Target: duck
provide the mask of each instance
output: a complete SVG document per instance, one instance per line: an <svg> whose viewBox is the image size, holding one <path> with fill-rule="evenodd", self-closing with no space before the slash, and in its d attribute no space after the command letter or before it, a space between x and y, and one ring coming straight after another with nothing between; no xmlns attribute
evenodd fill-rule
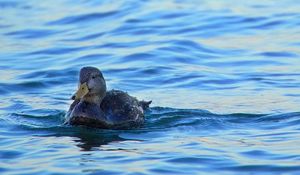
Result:
<svg viewBox="0 0 300 175"><path fill-rule="evenodd" d="M145 118L145 112L149 107L152 101L141 101L125 92L120 90L114 90L114 89L107 91L106 82L101 71L95 67L84 67L80 69L79 78L79 84L77 92L71 98L73 101L69 108L65 118L65 124L72 125L78 125L97 128L104 129L127 129L136 128L142 126L144 122Z"/></svg>

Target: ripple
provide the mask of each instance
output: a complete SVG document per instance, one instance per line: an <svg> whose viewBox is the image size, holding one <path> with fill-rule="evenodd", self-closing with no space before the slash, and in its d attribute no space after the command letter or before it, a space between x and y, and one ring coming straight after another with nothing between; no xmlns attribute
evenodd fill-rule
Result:
<svg viewBox="0 0 300 175"><path fill-rule="evenodd" d="M253 150L249 151L243 152L240 154L250 157L260 157L262 159L277 160L281 160L294 158L297 156L287 156L272 154L266 151L258 150Z"/></svg>
<svg viewBox="0 0 300 175"><path fill-rule="evenodd" d="M222 168L225 170L233 170L239 172L244 172L246 171L251 173L252 172L254 173L258 171L260 172L264 172L266 173L270 172L270 171L279 173L280 172L291 172L299 171L300 169L298 166L279 166L273 165L275 166L267 165L247 165L243 166L239 166L233 167Z"/></svg>
<svg viewBox="0 0 300 175"><path fill-rule="evenodd" d="M17 151L11 151L5 150L7 151L0 151L0 156L2 160L5 159L3 160L7 159L11 159L16 158L22 155L22 153Z"/></svg>
<svg viewBox="0 0 300 175"><path fill-rule="evenodd" d="M90 48L88 47L56 47L52 48L49 48L45 49L32 52L25 54L28 55L57 55L68 54L79 51L84 50Z"/></svg>
<svg viewBox="0 0 300 175"><path fill-rule="evenodd" d="M17 91L21 92L25 90L29 92L30 91L32 90L37 92L39 88L40 89L43 89L47 87L47 84L45 82L35 81L26 81L28 82L12 83L0 83L1 85L5 86L5 92L19 92Z"/></svg>
<svg viewBox="0 0 300 175"><path fill-rule="evenodd" d="M269 29L275 28L282 25L283 23L284 25L284 21L280 21L278 20L276 21L266 22L266 23L256 26L251 27L251 28L260 29L264 30Z"/></svg>
<svg viewBox="0 0 300 175"><path fill-rule="evenodd" d="M105 32L100 32L98 33L92 34L88 34L82 37L77 38L73 39L65 39L65 41L86 41L94 39L96 39L103 36L104 34L105 36Z"/></svg>
<svg viewBox="0 0 300 175"><path fill-rule="evenodd" d="M258 54L264 56L269 57L297 57L297 55L293 53L285 52L266 52Z"/></svg>
<svg viewBox="0 0 300 175"><path fill-rule="evenodd" d="M97 13L93 13L78 15L71 16L65 17L64 18L53 21L47 23L47 25L59 25L70 24L74 24L78 23L87 22L95 20L100 20L98 19L109 17L114 17L117 13L118 15L118 11L111 11L109 12Z"/></svg>
<svg viewBox="0 0 300 175"><path fill-rule="evenodd" d="M221 62L211 62L205 63L206 65L211 66L240 66L244 67L242 66L251 66L255 65L257 68L258 64L259 66L274 65L284 65L284 63L277 61L260 60L250 60L252 61L248 60L250 61L236 61L232 62L228 61L227 63Z"/></svg>
<svg viewBox="0 0 300 175"><path fill-rule="evenodd" d="M24 4L12 1L1 1L0 4L0 9L19 9L17 8L24 9L30 9L31 7L27 5L24 5Z"/></svg>
<svg viewBox="0 0 300 175"><path fill-rule="evenodd" d="M16 31L7 33L4 35L14 36L18 38L29 39L37 39L47 37L54 35L58 33L61 33L61 31L50 30L44 29L28 29L26 30Z"/></svg>
<svg viewBox="0 0 300 175"><path fill-rule="evenodd" d="M177 158L168 160L168 162L174 163L191 164L198 164L196 165L203 164L219 164L219 162L223 162L223 161L219 159L209 158L204 158L188 157L184 157L182 158Z"/></svg>

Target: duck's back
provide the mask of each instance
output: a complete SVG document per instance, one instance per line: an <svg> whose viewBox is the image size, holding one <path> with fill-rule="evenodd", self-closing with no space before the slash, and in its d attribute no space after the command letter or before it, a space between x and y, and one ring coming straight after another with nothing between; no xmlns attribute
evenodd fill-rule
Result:
<svg viewBox="0 0 300 175"><path fill-rule="evenodd" d="M146 103L149 105L151 102L138 101L135 97L133 97L122 91L116 90L111 90L106 93L106 95L101 104L101 108L107 117L110 121L111 122L116 125L127 125L131 127L133 126L137 126L141 125L144 121L144 111L147 107Z"/></svg>

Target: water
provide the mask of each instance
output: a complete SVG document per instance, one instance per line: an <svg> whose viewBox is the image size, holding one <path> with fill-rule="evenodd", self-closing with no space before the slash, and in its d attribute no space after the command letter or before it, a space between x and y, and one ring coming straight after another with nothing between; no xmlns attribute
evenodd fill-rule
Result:
<svg viewBox="0 0 300 175"><path fill-rule="evenodd" d="M143 1L139 0L121 1L72 0L52 1L27 0L29 1L0 0L0 75L0 174L200 174L212 173L225 174L300 174L300 60L300 5L298 1L290 0L274 1L270 0L244 1L227 0L219 1L200 0L190 1ZM77 85L77 75L80 68L89 65L96 66L102 70L109 88L120 89L126 91L140 99L153 100L152 108L146 113L146 125L139 129L119 131L63 126L63 119Z"/></svg>

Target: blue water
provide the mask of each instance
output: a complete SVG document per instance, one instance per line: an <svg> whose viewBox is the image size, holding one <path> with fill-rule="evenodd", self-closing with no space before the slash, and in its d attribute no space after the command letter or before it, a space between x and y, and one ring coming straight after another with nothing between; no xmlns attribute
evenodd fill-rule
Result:
<svg viewBox="0 0 300 175"><path fill-rule="evenodd" d="M206 0L190 0L184 1L168 0L150 1L134 0L124 1L70 0L52 1L29 0L25 1L9 0L0 0L0 95L0 174L207 174L300 174L300 7L300 3L295 0L261 0L247 1L225 0L216 1ZM62 126L64 116L71 102L70 97L76 89L79 69L87 65L101 68L105 77L109 88L124 90L137 98L154 101L152 107L146 114L146 123L142 128L133 130L103 130L80 127Z"/></svg>

